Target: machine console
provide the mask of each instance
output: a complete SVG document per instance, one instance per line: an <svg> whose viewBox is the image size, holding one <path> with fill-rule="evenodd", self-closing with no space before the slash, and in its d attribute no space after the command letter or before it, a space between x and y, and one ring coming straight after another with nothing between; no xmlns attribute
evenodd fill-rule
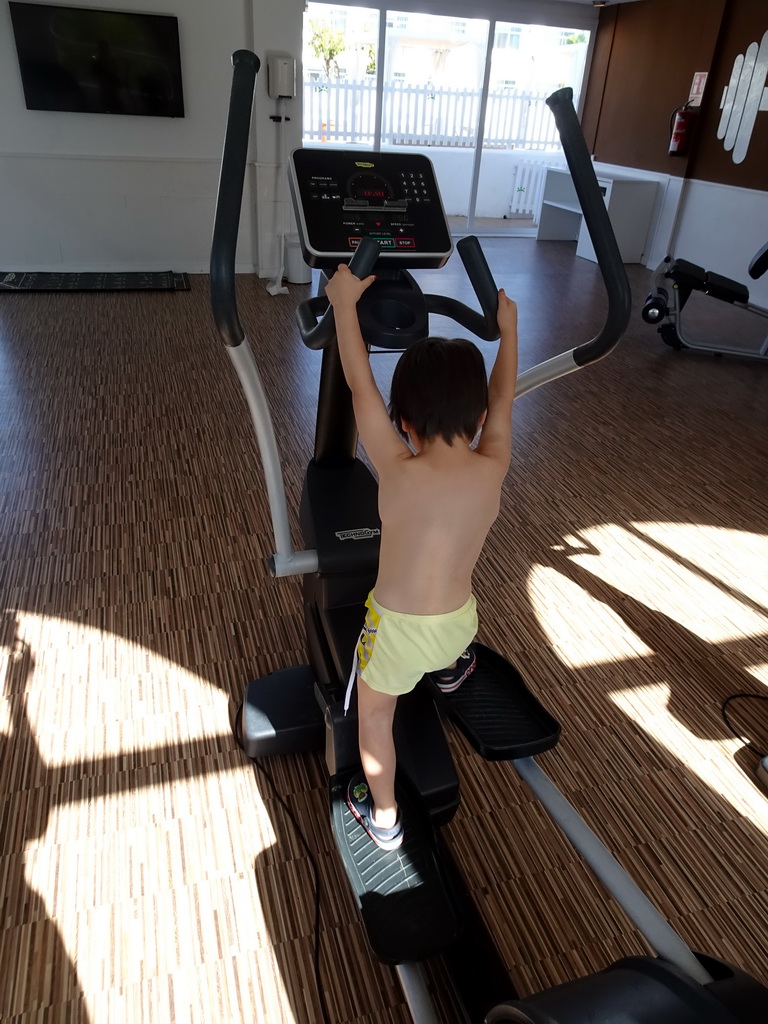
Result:
<svg viewBox="0 0 768 1024"><path fill-rule="evenodd" d="M289 169L289 179L303 255L307 265L323 269L335 269L339 262L348 261L363 237L370 236L381 245L380 264L400 268L441 268L452 253L451 237L431 160L420 154L308 149L299 149L292 153Z"/></svg>

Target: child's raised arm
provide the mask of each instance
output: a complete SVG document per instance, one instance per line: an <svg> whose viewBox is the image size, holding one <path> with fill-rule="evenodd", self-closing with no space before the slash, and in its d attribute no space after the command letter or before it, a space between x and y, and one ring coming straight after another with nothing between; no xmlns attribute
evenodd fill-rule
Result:
<svg viewBox="0 0 768 1024"><path fill-rule="evenodd" d="M326 286L325 292L333 308L340 356L346 380L352 394L356 422L361 439L372 462L379 472L395 459L408 455L409 451L395 431L372 373L367 347L361 333L356 309L359 298L376 279L373 275L361 280L354 276L345 264L341 264Z"/></svg>
<svg viewBox="0 0 768 1024"><path fill-rule="evenodd" d="M518 355L517 307L515 302L507 297L501 288L498 294L498 306L497 319L500 331L499 347L493 369L488 381L488 413L477 448L478 453L493 459L506 471L511 455L511 418L516 386Z"/></svg>

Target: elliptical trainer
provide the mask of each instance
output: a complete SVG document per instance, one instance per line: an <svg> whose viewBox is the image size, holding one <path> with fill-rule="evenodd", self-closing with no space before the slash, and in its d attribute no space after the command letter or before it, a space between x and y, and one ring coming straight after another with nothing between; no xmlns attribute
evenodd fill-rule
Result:
<svg viewBox="0 0 768 1024"><path fill-rule="evenodd" d="M477 643L478 666L470 684L448 697L436 694L426 679L399 703L395 727L400 773L398 797L407 838L401 850L386 853L365 842L344 800L347 782L358 763L355 715L343 716L342 702L351 654L364 617L363 601L375 578L379 530L375 481L356 456L357 436L326 298L321 294L299 305L296 322L308 346L323 349L315 454L307 472L300 512L307 549L293 551L277 446L256 360L236 314L234 261L258 57L249 51L237 51L218 196L211 266L212 303L217 326L244 388L262 452L276 542L269 570L276 576L303 574L309 664L281 670L248 684L242 705L234 707L233 730L249 758L324 748L329 772L329 802L334 835L374 954L397 969L413 1019L421 1024L438 1024L419 963L437 955L447 963L453 998L471 1024L509 1020L527 1024L762 1024L768 1017L768 988L718 959L693 953L642 893L533 759L558 743L560 726L532 695L517 671L497 653ZM606 970L518 1001L492 942L464 894L458 869L439 830L458 806L458 783L443 732L436 700L482 758L509 761L659 956L623 958ZM398 349L420 335L431 312L450 316L481 338L494 339L496 287L476 239L464 239L457 247L481 305L481 314L448 297L421 294L406 267L443 265L450 252L450 238L428 162L404 169L393 154L340 153L337 164L318 170L311 150L294 155L291 181L306 261L328 269L345 258L360 278L375 268L381 283L359 315L368 342ZM608 293L607 320L595 339L519 374L517 396L608 355L625 330L631 313L628 282L572 102L572 90L563 88L548 98ZM411 174L421 174L423 205L410 191ZM360 182L360 174L378 175L377 182Z"/></svg>

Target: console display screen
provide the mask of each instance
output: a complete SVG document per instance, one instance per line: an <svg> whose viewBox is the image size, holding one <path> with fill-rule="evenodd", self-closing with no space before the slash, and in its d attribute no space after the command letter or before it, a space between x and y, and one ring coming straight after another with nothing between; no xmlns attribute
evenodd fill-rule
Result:
<svg viewBox="0 0 768 1024"><path fill-rule="evenodd" d="M452 251L451 237L431 161L421 154L375 153L302 149L291 154L290 183L304 259L309 265L327 269L350 257L363 237L373 237L381 246L383 262L403 267L437 268L445 263Z"/></svg>

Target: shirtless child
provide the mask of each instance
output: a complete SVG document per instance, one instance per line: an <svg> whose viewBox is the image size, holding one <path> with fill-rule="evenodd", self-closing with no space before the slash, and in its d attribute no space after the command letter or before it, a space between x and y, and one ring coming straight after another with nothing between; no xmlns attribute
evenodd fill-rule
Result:
<svg viewBox="0 0 768 1024"><path fill-rule="evenodd" d="M358 280L343 263L328 283L325 291L334 311L341 361L352 396L359 436L379 476L379 508L382 527L378 576L366 605L368 615L357 647L359 742L363 772L352 778L346 801L376 845L390 851L403 844L403 828L394 792L396 761L392 725L398 695L411 691L427 672L445 692L453 692L474 670L474 655L468 648L477 631L477 615L471 584L472 574L488 533L499 512L500 494L511 456L511 418L517 372L517 306L500 289L498 299L499 350L488 381L481 352L471 341L427 338L409 347L399 360L393 377L389 412L376 386L355 305L376 277ZM481 426L482 435L474 451L469 447ZM416 454L404 443L407 436Z"/></svg>

